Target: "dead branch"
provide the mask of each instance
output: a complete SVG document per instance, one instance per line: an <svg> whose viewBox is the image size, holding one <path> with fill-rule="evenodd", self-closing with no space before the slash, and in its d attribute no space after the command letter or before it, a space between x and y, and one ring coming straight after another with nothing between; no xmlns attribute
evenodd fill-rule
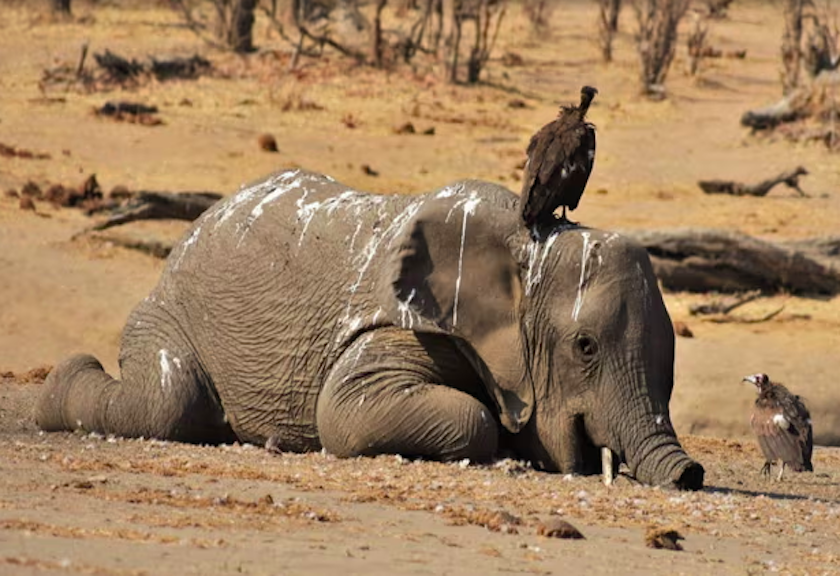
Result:
<svg viewBox="0 0 840 576"><path fill-rule="evenodd" d="M636 231L626 233L646 248L651 257L655 273L665 287L671 290L698 292L739 292L758 290L767 293L777 292L835 294L840 293L840 261L815 258L790 246L774 244L731 231L704 229L679 229L671 231Z"/></svg>
<svg viewBox="0 0 840 576"><path fill-rule="evenodd" d="M734 298L713 301L705 303L693 305L689 308L689 314L695 316L720 314L725 315L743 305L760 298L762 294L760 290L756 290L738 296Z"/></svg>
<svg viewBox="0 0 840 576"><path fill-rule="evenodd" d="M210 192L194 192L174 193L141 191L136 194L127 205L113 208L114 215L78 233L74 237L94 231L101 231L117 226L141 220L172 219L192 221L196 219L205 211L222 198L221 194Z"/></svg>
<svg viewBox="0 0 840 576"><path fill-rule="evenodd" d="M785 308L785 304L769 313L757 318L744 318L723 315L706 319L710 322L722 324L723 323L755 324L768 321L780 314Z"/></svg>
<svg viewBox="0 0 840 576"><path fill-rule="evenodd" d="M110 235L106 236L96 235L92 235L91 238L99 242L107 242L113 245L129 249L136 250L156 258L164 259L168 257L174 247L171 242L165 242L151 239L146 240L130 238L119 235Z"/></svg>
<svg viewBox="0 0 840 576"><path fill-rule="evenodd" d="M784 172L775 177L763 181L755 185L749 185L734 181L722 180L713 180L699 181L698 184L703 191L708 194L727 194L737 196L751 196L762 197L767 195L777 184L784 184L788 187L794 189L801 197L808 197L799 186L799 177L808 174L807 170L801 166L792 170Z"/></svg>

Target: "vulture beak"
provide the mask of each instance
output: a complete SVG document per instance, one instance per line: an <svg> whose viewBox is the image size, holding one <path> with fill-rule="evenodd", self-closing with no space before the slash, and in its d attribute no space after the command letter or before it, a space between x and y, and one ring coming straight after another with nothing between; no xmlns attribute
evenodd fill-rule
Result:
<svg viewBox="0 0 840 576"><path fill-rule="evenodd" d="M756 388L760 389L760 374L753 374L755 375L750 375L743 378L742 382L746 381L751 383L756 386Z"/></svg>

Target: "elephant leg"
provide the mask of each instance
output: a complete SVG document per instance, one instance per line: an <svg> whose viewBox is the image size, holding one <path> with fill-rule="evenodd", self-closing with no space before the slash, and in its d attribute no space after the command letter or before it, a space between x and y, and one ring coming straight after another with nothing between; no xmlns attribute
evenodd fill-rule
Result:
<svg viewBox="0 0 840 576"><path fill-rule="evenodd" d="M469 459L475 461L487 461L496 453L499 433L493 412L477 398L482 387L478 377L450 340L444 337L419 339L413 332L388 328L366 333L352 344L335 365L322 388L317 405L317 423L321 443L327 451L341 457L383 454L396 454L440 460Z"/></svg>
<svg viewBox="0 0 840 576"><path fill-rule="evenodd" d="M141 305L131 316L124 334L120 361L122 381L113 378L104 371L100 363L91 355L76 355L60 363L48 376L44 390L36 408L36 421L43 430L52 431L79 429L127 437L149 437L186 442L217 443L234 441L236 437L227 423L222 409L192 349L166 319L161 311L150 310L149 306Z"/></svg>

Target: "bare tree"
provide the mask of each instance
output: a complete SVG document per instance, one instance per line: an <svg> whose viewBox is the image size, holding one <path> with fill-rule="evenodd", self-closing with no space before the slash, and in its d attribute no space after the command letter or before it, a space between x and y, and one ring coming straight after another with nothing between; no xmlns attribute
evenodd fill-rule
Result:
<svg viewBox="0 0 840 576"><path fill-rule="evenodd" d="M551 0L523 0L523 11L528 18L532 26L538 30L547 27L551 13L555 5L555 1Z"/></svg>
<svg viewBox="0 0 840 576"><path fill-rule="evenodd" d="M454 83L458 82L458 75L461 40L463 33L463 26L465 22L470 21L474 22L474 40L467 63L467 82L472 83L477 82L481 71L487 62L498 35L501 23L506 12L507 6L507 0L457 0L453 3L454 17L450 35L446 39L448 54L446 60L447 80Z"/></svg>
<svg viewBox="0 0 840 576"><path fill-rule="evenodd" d="M637 17L638 29L636 38L641 64L641 81L644 94L661 98L665 96L664 82L676 50L678 24L689 8L689 0L633 0L632 4Z"/></svg>
<svg viewBox="0 0 840 576"><path fill-rule="evenodd" d="M840 19L837 8L830 5L830 0L825 0L822 5L813 0L809 4L807 14L808 23L803 57L803 65L810 78L814 78L824 71L834 71L840 67Z"/></svg>
<svg viewBox="0 0 840 576"><path fill-rule="evenodd" d="M696 75L699 70L700 63L706 52L708 31L707 17L698 11L693 11L692 16L692 24L687 39L687 44L689 59L689 72L692 76Z"/></svg>
<svg viewBox="0 0 840 576"><path fill-rule="evenodd" d="M214 27L216 41L212 41L205 37L207 41L214 45L226 47L240 53L254 51L252 31L255 18L254 13L259 0L211 0L215 15L215 23ZM181 12L189 27L197 34L203 37L207 26L198 14L196 9L185 0L171 0L173 6Z"/></svg>
<svg viewBox="0 0 840 576"><path fill-rule="evenodd" d="M608 62L612 62L612 44L614 37L618 30L618 20L621 4L621 0L598 0L599 6L598 33L598 38L599 44L604 61Z"/></svg>
<svg viewBox="0 0 840 576"><path fill-rule="evenodd" d="M783 68L782 75L783 94L788 94L798 86L802 56L803 11L807 0L784 0L783 6L785 25L782 41L781 51Z"/></svg>

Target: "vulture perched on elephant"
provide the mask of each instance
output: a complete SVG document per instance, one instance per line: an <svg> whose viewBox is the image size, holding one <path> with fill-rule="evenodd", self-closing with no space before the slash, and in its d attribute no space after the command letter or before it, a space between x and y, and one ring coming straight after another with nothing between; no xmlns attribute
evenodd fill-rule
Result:
<svg viewBox="0 0 840 576"><path fill-rule="evenodd" d="M743 378L743 381L751 382L756 386L758 393L751 419L751 425L756 435L765 459L761 474L769 476L772 464L777 460L781 462L778 480L782 478L785 468L789 467L796 472L813 471L811 459L813 448L813 435L810 414L801 397L793 394L781 383L773 383L766 374L760 373Z"/></svg>
<svg viewBox="0 0 840 576"><path fill-rule="evenodd" d="M562 106L557 118L543 127L531 138L527 151L527 159L520 198L522 218L529 229L537 225L550 225L554 223L554 211L562 206L561 223L573 224L566 217L566 208L573 210L577 207L593 168L596 143L594 126L585 119L589 107L598 90L589 86L582 86L580 106Z"/></svg>

